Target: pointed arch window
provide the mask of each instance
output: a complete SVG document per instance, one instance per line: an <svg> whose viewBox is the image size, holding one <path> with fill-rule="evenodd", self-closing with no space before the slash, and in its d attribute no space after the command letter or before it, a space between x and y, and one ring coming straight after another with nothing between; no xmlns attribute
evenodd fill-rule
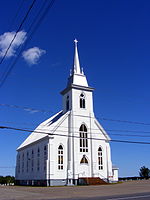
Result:
<svg viewBox="0 0 150 200"><path fill-rule="evenodd" d="M30 161L29 156L29 152L27 150L27 159L26 168L26 172L30 171L29 170L29 159Z"/></svg>
<svg viewBox="0 0 150 200"><path fill-rule="evenodd" d="M24 152L22 155L22 174L24 171Z"/></svg>
<svg viewBox="0 0 150 200"><path fill-rule="evenodd" d="M102 148L100 146L98 149L98 168L99 170L103 170L103 155Z"/></svg>
<svg viewBox="0 0 150 200"><path fill-rule="evenodd" d="M34 159L34 150L32 148L32 153L31 158Z"/></svg>
<svg viewBox="0 0 150 200"><path fill-rule="evenodd" d="M47 158L47 145L45 145L44 148L44 171L46 171Z"/></svg>
<svg viewBox="0 0 150 200"><path fill-rule="evenodd" d="M40 157L40 148L38 146L37 157Z"/></svg>
<svg viewBox="0 0 150 200"><path fill-rule="evenodd" d="M58 148L58 170L63 170L63 162L64 164L63 159L63 147L61 144Z"/></svg>
<svg viewBox="0 0 150 200"><path fill-rule="evenodd" d="M31 161L31 169L33 172L34 166L34 150L32 148Z"/></svg>
<svg viewBox="0 0 150 200"><path fill-rule="evenodd" d="M20 155L19 153L17 157L18 159L18 173L20 173Z"/></svg>
<svg viewBox="0 0 150 200"><path fill-rule="evenodd" d="M81 158L80 164L88 164L88 161L85 155L83 155L82 160Z"/></svg>
<svg viewBox="0 0 150 200"><path fill-rule="evenodd" d="M66 109L68 112L69 108L69 96L67 96L66 103Z"/></svg>
<svg viewBox="0 0 150 200"><path fill-rule="evenodd" d="M81 93L80 98L80 108L85 108L85 94L83 93Z"/></svg>
<svg viewBox="0 0 150 200"><path fill-rule="evenodd" d="M80 152L88 152L88 145L87 132L87 128L83 123L80 127L79 131L80 133Z"/></svg>

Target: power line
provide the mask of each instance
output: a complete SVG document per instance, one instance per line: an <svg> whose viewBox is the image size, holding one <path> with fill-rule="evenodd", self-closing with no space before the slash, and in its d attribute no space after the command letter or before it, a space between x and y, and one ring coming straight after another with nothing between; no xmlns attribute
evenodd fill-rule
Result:
<svg viewBox="0 0 150 200"><path fill-rule="evenodd" d="M137 124L142 125L150 125L150 123L140 122L132 121L124 120L112 119L108 118L104 118L102 117L103 118L98 118L106 121L109 121L122 123Z"/></svg>
<svg viewBox="0 0 150 200"><path fill-rule="evenodd" d="M10 104L0 104L0 106L3 106L13 108L22 109L26 111L37 112L50 113L50 112L53 113L52 111L44 110L37 109L29 107L23 106L14 105Z"/></svg>
<svg viewBox="0 0 150 200"><path fill-rule="evenodd" d="M111 135L124 137L128 136L129 137L142 137L147 138L145 137L150 137L150 135L136 135L138 134L134 135L130 134L126 134L122 135L123 134L119 134L115 133L117 134L110 133L107 135Z"/></svg>
<svg viewBox="0 0 150 200"><path fill-rule="evenodd" d="M117 134L113 133L110 133L106 135L112 136L110 135L114 136L129 137L137 137L150 138L150 135L143 135L133 134L135 135L131 134L119 134L115 133ZM87 135L92 135L90 134L97 136L95 135L100 135L101 133L102 132L87 132ZM59 132L69 133L68 132L67 130L63 130L59 129ZM78 131L73 131L73 132L78 134L80 132ZM98 131L98 129L92 129L89 131L97 130ZM44 129L40 129L38 128L39 131L42 131Z"/></svg>
<svg viewBox="0 0 150 200"><path fill-rule="evenodd" d="M19 5L15 15L14 16L11 21L11 24L8 30L10 30L14 23L19 14L20 11L25 1L26 0L22 0L20 3L20 5Z"/></svg>
<svg viewBox="0 0 150 200"><path fill-rule="evenodd" d="M111 132L127 132L131 133L129 132L134 133L150 133L150 131L145 131L141 130L143 131L135 130L128 130L114 129L104 129Z"/></svg>
<svg viewBox="0 0 150 200"><path fill-rule="evenodd" d="M15 108L20 108L26 110L24 111L42 112L47 113L45 112L49 112L51 111L43 110L39 110L28 107L21 106L6 104L0 104L0 106L5 106ZM119 132L127 132L142 133L150 133L150 131L145 131L129 130L121 130L105 129L106 131ZM139 135L135 134L137 135L133 134L135 135L127 134L123 134L125 135L114 133L116 134L110 133L108 134L111 135L124 137L128 136L129 137L150 137L149 135ZM63 128L67 128L69 127L61 126ZM67 132L68 131L60 130L63 132ZM96 134L100 134L98 133L92 133L96 135ZM96 129L90 129L93 130L98 130ZM76 128L78 129L78 127L73 127ZM129 122L127 121L126 121L124 122ZM38 126L37 123L36 125ZM11 123L10 121L9 123ZM40 126L42 126L41 124ZM44 124L43 126L45 126ZM120 120L119 121L120 123ZM138 123L139 125L139 122Z"/></svg>
<svg viewBox="0 0 150 200"><path fill-rule="evenodd" d="M112 133L108 133L108 135L119 136L124 137L128 136L129 137L142 137L144 138L148 137L149 139L150 135L145 135L133 134L126 134ZM145 131L129 130L121 130L113 129L115 130L111 129L105 129L106 133L107 131L110 132L108 131L113 132L126 132L124 133L128 132L129 133L129 132L140 133L150 133L150 131ZM33 125L39 126L40 125L41 127L45 127L45 125L29 123L20 123L4 121L0 121L0 122L10 124L16 124ZM61 128L65 129L69 129L68 128L67 126L61 126ZM92 135L97 135L95 134L99 135L101 133L99 132L97 133L93 132ZM96 130L98 131L99 130L95 128L95 129L93 128L89 130L93 131ZM59 131L64 132L69 132L66 130L60 130L59 128ZM79 130L78 129L80 128L76 127L69 127L72 128ZM30 129L30 127L25 127L25 129ZM42 128L40 129L38 127L38 130L43 130ZM79 131L75 131L73 132L79 133ZM54 128L54 126L51 126L51 128Z"/></svg>
<svg viewBox="0 0 150 200"><path fill-rule="evenodd" d="M52 8L53 4L54 4L55 0L51 0L50 2L43 13L39 20L38 20L36 25L30 35L25 42L23 46L22 44L22 48L21 48L19 53L12 64L11 63L10 68L8 65L8 70L4 72L4 77L3 75L2 80L0 84L0 87L2 87L2 86L6 80L8 76L14 67L18 60L22 52L27 45L27 43L31 40L33 35L39 26L39 25L42 21L46 15L50 8ZM33 21L29 28L27 32L28 32L33 28L35 21L39 18L40 14L40 13L43 9L45 5L48 2L46 1L45 0L40 10Z"/></svg>
<svg viewBox="0 0 150 200"><path fill-rule="evenodd" d="M135 124L142 125L150 125L150 123L140 122L125 120L121 120L108 118L100 117L95 116L97 117L92 117L90 118L95 118L101 120L109 121L123 123ZM83 116L81 117L86 117L88 116L78 115L73 115L76 116L81 116L79 117Z"/></svg>
<svg viewBox="0 0 150 200"><path fill-rule="evenodd" d="M8 47L5 52L5 53L0 62L1 65L6 56L8 52L8 51L12 45L12 44L14 41L18 33L22 27L30 12L34 5L36 1L37 0L33 0L33 1L28 10L20 25L19 26L19 27L16 32Z"/></svg>
<svg viewBox="0 0 150 200"><path fill-rule="evenodd" d="M55 113L53 111L41 109L37 109L29 107L15 105L9 104L0 104L0 106L12 107L13 108L19 108L25 110L30 111L30 110L34 112L34 111L37 112L51 113ZM140 122L135 121L123 120L114 119L110 118L100 117L95 116L97 117L93 117L98 119L101 120L110 121L114 122L125 123L133 124L144 125L148 125L149 127L150 123ZM77 114L73 116L79 116L86 117L88 116L77 115ZM125 132L130 132L132 131L125 130ZM119 131L121 130L116 130ZM91 118L93 118L92 116ZM137 132L136 130L135 132Z"/></svg>
<svg viewBox="0 0 150 200"><path fill-rule="evenodd" d="M110 133L107 135L114 135L115 136L128 137L126 136L131 137L144 137L144 138L148 137L149 139L150 135L139 135L135 134L137 135L133 134L135 135L131 134L122 134L124 135L120 134ZM102 133L103 133L102 129L101 132L95 132L93 131L96 130L98 131L98 129L90 129L88 133L87 131L87 135L92 135L90 134L95 135L100 135L102 131ZM59 132L64 132L68 133L68 131L67 130L63 130L59 129ZM79 133L79 127L78 129L77 127L78 131L72 131L75 133ZM39 129L38 127L39 132L40 131L45 130L43 129ZM74 127L69 127L70 128L77 129ZM54 126L50 128L56 128ZM106 129L105 129L105 131L110 131ZM67 127L63 127L65 128L69 128ZM90 132L91 130L92 132L93 133ZM63 128L62 126L61 127Z"/></svg>
<svg viewBox="0 0 150 200"><path fill-rule="evenodd" d="M108 131L113 132L123 132L127 133L125 132L131 133L129 132L133 133L131 132L136 133L150 133L150 131L146 131L130 130L122 130L118 129L120 130L114 129L115 130L111 129L105 129L106 133L107 131L110 132ZM108 133L108 135L111 135L124 137L128 136L129 137L150 137L150 135L141 135L133 134L135 135L129 134L124 134L112 133ZM38 126L40 125L41 127L45 127L45 125L38 124L34 123L19 123L8 121L0 121L1 123L14 124L30 125L34 125ZM67 126L61 126L61 128L65 129L69 129L68 128ZM76 127L69 127L72 128L79 130L78 129L80 128ZM63 132L67 132L69 131L60 130L59 128L59 131ZM93 129L89 129L93 131L95 130L99 130L97 129L91 128ZM92 133L92 135L95 134L100 134L99 132L97 133ZM28 129L31 127L27 127L24 129ZM40 129L38 127L38 130L43 130L42 128ZM51 128L54 128L54 126L51 126Z"/></svg>
<svg viewBox="0 0 150 200"><path fill-rule="evenodd" d="M39 133L52 136L57 136L66 137L79 138L81 137L73 135L59 134L51 133L40 131L23 129L19 128L4 126L0 126L0 129L8 129L18 131L30 132ZM150 142L135 141L123 140L114 139L110 139L109 141L112 142L123 143L128 143L139 144L143 144L147 145L145 144L150 144ZM86 138L92 140L107 141L109 140L108 139L104 139L89 137L91 138Z"/></svg>

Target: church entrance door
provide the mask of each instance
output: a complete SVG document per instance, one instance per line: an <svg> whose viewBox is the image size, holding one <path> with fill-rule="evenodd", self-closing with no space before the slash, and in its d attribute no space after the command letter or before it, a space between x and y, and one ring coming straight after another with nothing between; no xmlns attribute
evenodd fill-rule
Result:
<svg viewBox="0 0 150 200"><path fill-rule="evenodd" d="M84 177L90 177L90 173L89 166L88 164L80 164L79 178Z"/></svg>
<svg viewBox="0 0 150 200"><path fill-rule="evenodd" d="M79 177L90 177L90 174L89 163L87 158L84 154L80 162L79 175Z"/></svg>

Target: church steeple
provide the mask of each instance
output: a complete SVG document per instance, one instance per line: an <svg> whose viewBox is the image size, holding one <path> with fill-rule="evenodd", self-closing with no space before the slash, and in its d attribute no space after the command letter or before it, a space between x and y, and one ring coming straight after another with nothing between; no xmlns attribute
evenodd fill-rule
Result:
<svg viewBox="0 0 150 200"><path fill-rule="evenodd" d="M81 70L80 65L79 58L77 44L78 42L75 38L74 42L75 44L74 57L74 61L73 65L72 74L76 73L77 74L81 74Z"/></svg>
<svg viewBox="0 0 150 200"><path fill-rule="evenodd" d="M79 59L77 44L78 42L75 38L74 43L75 43L74 52L74 56L73 67L69 77L67 87L70 87L73 83L73 85L77 85L81 86L88 87L88 85L86 77L83 72L83 69L81 70Z"/></svg>
<svg viewBox="0 0 150 200"><path fill-rule="evenodd" d="M94 89L94 88L89 87L87 81L86 77L83 72L83 70L81 71L79 59L77 44L78 41L75 38L74 43L74 54L73 67L69 77L68 80L67 86L61 93L63 96L63 111L64 113L68 111L68 110L79 111L84 111L85 116L86 115L89 113L93 113L93 100L92 93Z"/></svg>

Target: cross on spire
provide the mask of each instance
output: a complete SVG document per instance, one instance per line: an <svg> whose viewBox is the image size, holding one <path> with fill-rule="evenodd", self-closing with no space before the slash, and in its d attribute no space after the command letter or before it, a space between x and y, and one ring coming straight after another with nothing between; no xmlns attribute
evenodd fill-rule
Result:
<svg viewBox="0 0 150 200"><path fill-rule="evenodd" d="M76 45L78 42L78 40L76 39L74 41Z"/></svg>
<svg viewBox="0 0 150 200"><path fill-rule="evenodd" d="M74 41L75 45L75 49L74 60L73 69L73 73L80 74L81 74L81 71L80 66L78 53L77 44L78 42L76 38Z"/></svg>

